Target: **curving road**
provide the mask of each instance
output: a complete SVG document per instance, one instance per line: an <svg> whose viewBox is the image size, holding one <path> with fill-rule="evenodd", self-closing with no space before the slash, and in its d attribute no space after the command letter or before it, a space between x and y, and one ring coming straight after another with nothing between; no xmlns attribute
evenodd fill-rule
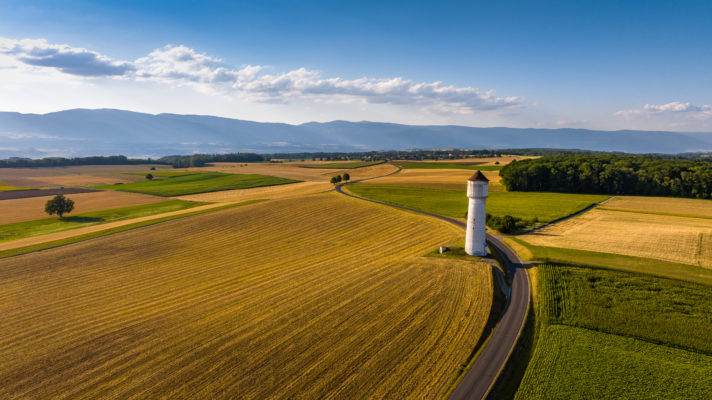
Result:
<svg viewBox="0 0 712 400"><path fill-rule="evenodd" d="M530 293L530 283L526 270L516 253L498 238L487 233L487 242L490 247L498 250L506 262L512 277L511 296L508 301L505 311L490 337L469 369L450 395L448 400L484 399L489 393L510 356L523 328L529 307ZM389 204L374 200L364 198L342 191L344 184L336 185L335 190L339 193L362 200L423 214L455 224L465 229L467 224L458 220L427 212L406 207ZM399 169L385 176L400 172L401 168Z"/></svg>

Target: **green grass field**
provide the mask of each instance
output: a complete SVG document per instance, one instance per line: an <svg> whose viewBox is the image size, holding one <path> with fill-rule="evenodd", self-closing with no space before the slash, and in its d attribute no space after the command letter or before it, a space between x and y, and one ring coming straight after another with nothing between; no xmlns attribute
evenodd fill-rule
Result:
<svg viewBox="0 0 712 400"><path fill-rule="evenodd" d="M119 185L104 185L92 187L99 189L107 189L148 194L167 197L236 189L244 189L256 187L269 186L300 182L300 181L264 175L252 174L232 174L216 172L200 172L187 175L169 176L164 179L138 182Z"/></svg>
<svg viewBox="0 0 712 400"><path fill-rule="evenodd" d="M515 398L528 400L534 399L707 399L712 388L712 357L630 338L562 325L549 325L542 328L534 356Z"/></svg>
<svg viewBox="0 0 712 400"><path fill-rule="evenodd" d="M62 219L52 218L8 224L0 226L0 241L6 241L57 232L93 225L110 222L142 217L186 209L198 206L203 203L180 200L171 200L169 201L90 212L74 215L67 215Z"/></svg>
<svg viewBox="0 0 712 400"><path fill-rule="evenodd" d="M352 169L376 165L384 163L384 161L372 161L368 162L362 161L347 161L343 162L336 162L323 164L305 165L301 166L305 168L328 169Z"/></svg>
<svg viewBox="0 0 712 400"><path fill-rule="evenodd" d="M536 218L542 223L547 223L565 217L588 207L607 198L609 196L553 193L527 192L490 192L487 201L487 212L496 216L509 215L529 220ZM467 210L468 199L465 191L430 189L423 188L356 185L351 185L346 188L357 195L384 202L417 209L456 218L464 218Z"/></svg>
<svg viewBox="0 0 712 400"><path fill-rule="evenodd" d="M516 397L520 399L619 398L629 399L640 398L704 398L712 389L712 334L709 330L712 320L712 299L708 294L709 288L703 285L631 273L553 264L540 266L538 291L540 301L538 309L539 329L537 345Z"/></svg>
<svg viewBox="0 0 712 400"><path fill-rule="evenodd" d="M132 172L126 173L127 175L144 176L150 173L157 178L163 178L184 176L200 174L202 172L196 171L172 171L154 171L136 172Z"/></svg>
<svg viewBox="0 0 712 400"><path fill-rule="evenodd" d="M712 332L709 328L712 324L712 298L709 287L703 285L626 272L560 265L545 265L540 268L542 301L542 307L548 307L540 313L547 324L562 324L630 337L712 355Z"/></svg>
<svg viewBox="0 0 712 400"><path fill-rule="evenodd" d="M496 171L501 170L503 166L499 165L479 165L457 164L436 163L430 162L396 162L395 164L400 167L404 169L464 169L471 170L492 171Z"/></svg>

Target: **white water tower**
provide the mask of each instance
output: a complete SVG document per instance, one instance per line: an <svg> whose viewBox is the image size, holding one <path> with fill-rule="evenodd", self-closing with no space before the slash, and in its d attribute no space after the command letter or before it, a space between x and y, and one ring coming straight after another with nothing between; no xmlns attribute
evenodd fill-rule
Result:
<svg viewBox="0 0 712 400"><path fill-rule="evenodd" d="M467 180L467 195L469 199L469 205L468 209L465 248L466 253L470 255L483 256L487 256L486 237L486 199L488 196L488 180L479 170Z"/></svg>

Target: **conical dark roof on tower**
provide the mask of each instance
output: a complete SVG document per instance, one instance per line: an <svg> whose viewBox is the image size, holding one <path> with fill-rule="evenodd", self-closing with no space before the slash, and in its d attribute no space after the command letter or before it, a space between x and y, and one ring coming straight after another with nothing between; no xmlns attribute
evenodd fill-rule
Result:
<svg viewBox="0 0 712 400"><path fill-rule="evenodd" d="M469 179L468 177L468 181L484 181L488 182L489 181L480 170L477 170Z"/></svg>

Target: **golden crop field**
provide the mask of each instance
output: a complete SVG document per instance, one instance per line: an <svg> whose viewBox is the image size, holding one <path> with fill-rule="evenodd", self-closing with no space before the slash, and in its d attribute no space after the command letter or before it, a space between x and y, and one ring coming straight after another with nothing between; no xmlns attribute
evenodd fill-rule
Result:
<svg viewBox="0 0 712 400"><path fill-rule="evenodd" d="M451 242L462 236L459 228L433 219L329 193L304 197L300 201L278 200L248 205L154 225L46 251L0 260L0 398L227 398L255 399L276 398L435 398L442 395L481 335L492 303L491 267L471 262L419 257L436 246Z"/></svg>
<svg viewBox="0 0 712 400"><path fill-rule="evenodd" d="M210 166L192 169L196 170L246 174L259 174L308 181L321 181L328 182L331 177L339 174L348 173L352 180L362 179L379 176L395 171L397 168L389 164L380 164L361 168L337 170L312 168L303 168L302 165L325 163L334 163L332 162L314 162L310 163L302 162L294 162L290 163L215 163Z"/></svg>
<svg viewBox="0 0 712 400"><path fill-rule="evenodd" d="M466 190L467 179L474 174L474 170L456 169L403 169L398 174L368 181L368 185L414 187L437 189ZM499 171L482 171L489 180L490 178L489 190L494 191L501 190Z"/></svg>
<svg viewBox="0 0 712 400"><path fill-rule="evenodd" d="M693 265L708 266L712 263L712 254L707 250L708 236L712 234L712 220L708 219L613 211L594 209L579 216L556 224L530 234L519 236L523 240L534 245L576 249L658 259Z"/></svg>
<svg viewBox="0 0 712 400"><path fill-rule="evenodd" d="M15 186L38 188L54 188L62 186L69 187L120 183L125 183L144 179L140 176L130 175L126 173L148 171L152 165L88 165L84 166L53 167L31 168L0 168L0 182ZM163 165L153 165L157 170L168 169L172 167Z"/></svg>
<svg viewBox="0 0 712 400"><path fill-rule="evenodd" d="M75 207L71 214L75 215L80 213L124 207L166 201L166 199L161 197L135 193L107 191L99 191L101 192L81 193L67 195L67 197L75 201ZM51 199L54 196L40 196L28 198L0 200L3 209L12 210L10 213L0 213L0 225L18 222L35 220L49 217L44 210L44 206L47 200Z"/></svg>
<svg viewBox="0 0 712 400"><path fill-rule="evenodd" d="M505 165L513 161L517 160L521 160L533 158L539 158L535 156L511 155L503 155L500 157L477 157L456 159L432 160L424 160L422 161L430 162L450 164L471 164L475 163L483 165ZM500 164L494 164L498 162Z"/></svg>
<svg viewBox="0 0 712 400"><path fill-rule="evenodd" d="M294 197L325 192L333 189L334 185L325 181L320 182L316 181L307 181L283 185L278 185L245 189L229 190L196 194L192 195L178 196L174 198L185 200L203 202L215 202L228 203L264 199L277 199Z"/></svg>
<svg viewBox="0 0 712 400"><path fill-rule="evenodd" d="M703 216L712 218L712 200L663 197L620 196L616 196L605 204L606 208L644 212L656 213L677 214L695 216Z"/></svg>

